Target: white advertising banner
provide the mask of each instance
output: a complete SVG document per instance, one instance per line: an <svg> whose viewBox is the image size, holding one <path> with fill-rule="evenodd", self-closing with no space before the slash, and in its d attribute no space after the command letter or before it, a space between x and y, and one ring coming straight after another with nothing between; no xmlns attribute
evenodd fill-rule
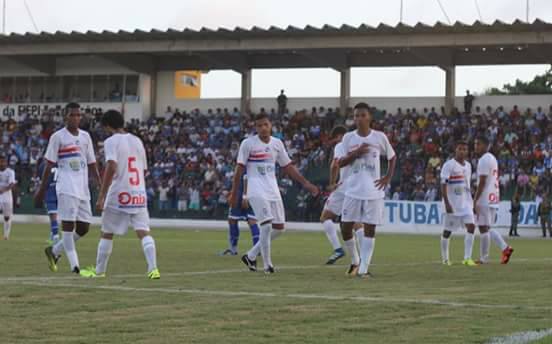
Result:
<svg viewBox="0 0 552 344"><path fill-rule="evenodd" d="M67 103L14 103L6 104L0 103L0 119L5 120L12 118L18 122L24 120L28 114L29 115L39 117L43 114L53 111L61 113L61 111ZM123 104L119 102L109 102L93 103L84 102L79 103L83 111L87 113L95 114L98 112L104 112L111 109L122 111L123 109ZM137 102L132 102L130 103L125 103L124 107L125 119L128 120L134 118L142 119L142 110L141 103Z"/></svg>

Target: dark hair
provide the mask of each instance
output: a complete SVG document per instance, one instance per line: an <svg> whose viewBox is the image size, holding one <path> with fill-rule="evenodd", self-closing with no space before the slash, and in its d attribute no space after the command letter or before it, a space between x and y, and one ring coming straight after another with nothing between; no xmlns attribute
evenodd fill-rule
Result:
<svg viewBox="0 0 552 344"><path fill-rule="evenodd" d="M263 112L261 113L256 115L254 120L257 121L263 120L265 119L269 120L269 116L265 113Z"/></svg>
<svg viewBox="0 0 552 344"><path fill-rule="evenodd" d="M364 109L370 111L370 107L367 103L363 102L359 102L361 103L358 103L354 106L354 110Z"/></svg>
<svg viewBox="0 0 552 344"><path fill-rule="evenodd" d="M455 147L459 146L460 145L466 145L466 146L468 145L467 141L463 140L459 140L455 142Z"/></svg>
<svg viewBox="0 0 552 344"><path fill-rule="evenodd" d="M107 126L112 128L115 129L119 129L124 127L124 118L122 114L118 111L116 110L110 110L106 112L105 112L101 119L101 123L103 126Z"/></svg>
<svg viewBox="0 0 552 344"><path fill-rule="evenodd" d="M347 133L347 128L343 126L339 125L339 126L334 127L331 132L331 138L334 138L338 136L339 135L343 135Z"/></svg>
<svg viewBox="0 0 552 344"><path fill-rule="evenodd" d="M68 103L65 107L66 110L75 109L79 109L80 107L81 106L77 103L75 102L72 102Z"/></svg>
<svg viewBox="0 0 552 344"><path fill-rule="evenodd" d="M490 142L488 137L484 135L478 135L475 139L475 140L480 141L487 145L489 145Z"/></svg>

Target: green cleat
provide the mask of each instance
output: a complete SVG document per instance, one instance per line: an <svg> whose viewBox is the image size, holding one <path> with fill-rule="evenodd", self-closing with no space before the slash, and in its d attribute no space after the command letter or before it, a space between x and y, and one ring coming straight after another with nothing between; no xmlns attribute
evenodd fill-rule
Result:
<svg viewBox="0 0 552 344"><path fill-rule="evenodd" d="M153 280L156 279L160 279L160 273L158 269L155 269L148 273L148 278Z"/></svg>
<svg viewBox="0 0 552 344"><path fill-rule="evenodd" d="M99 274L96 273L96 270L94 266L90 266L80 270L80 276L87 278L103 278L106 276L105 273Z"/></svg>
<svg viewBox="0 0 552 344"><path fill-rule="evenodd" d="M59 256L56 257L53 252L52 247L53 246L47 246L44 251L47 258L48 262L49 269L53 272L57 272L58 271L57 264L58 259L59 261Z"/></svg>
<svg viewBox="0 0 552 344"><path fill-rule="evenodd" d="M467 259L462 261L462 264L466 266L478 266L478 264L472 259Z"/></svg>

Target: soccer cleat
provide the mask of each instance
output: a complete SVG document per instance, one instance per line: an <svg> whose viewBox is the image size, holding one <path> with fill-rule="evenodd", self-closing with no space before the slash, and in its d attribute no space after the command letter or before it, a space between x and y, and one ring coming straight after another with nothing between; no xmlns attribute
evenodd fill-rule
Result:
<svg viewBox="0 0 552 344"><path fill-rule="evenodd" d="M268 268L264 270L264 273L267 275L274 274L275 272L275 270L273 266L269 266Z"/></svg>
<svg viewBox="0 0 552 344"><path fill-rule="evenodd" d="M462 261L462 264L466 266L478 266L478 265L474 260L470 258L471 259L466 259Z"/></svg>
<svg viewBox="0 0 552 344"><path fill-rule="evenodd" d="M477 260L474 262L478 265L484 265L489 264L489 262L481 259Z"/></svg>
<svg viewBox="0 0 552 344"><path fill-rule="evenodd" d="M148 278L153 280L160 279L160 273L158 269L155 269L148 273Z"/></svg>
<svg viewBox="0 0 552 344"><path fill-rule="evenodd" d="M370 279L374 277L370 272L368 272L364 274L357 274L357 277L360 279Z"/></svg>
<svg viewBox="0 0 552 344"><path fill-rule="evenodd" d="M225 249L225 250L219 253L218 255L221 256L236 256L238 254L237 252L232 250L233 249Z"/></svg>
<svg viewBox="0 0 552 344"><path fill-rule="evenodd" d="M332 265L336 263L336 261L344 257L345 255L345 253L343 249L338 247L328 259L326 263L326 265Z"/></svg>
<svg viewBox="0 0 552 344"><path fill-rule="evenodd" d="M55 256L52 249L52 246L47 246L44 251L46 256L48 260L48 264L49 268L52 272L57 272L58 270L57 265L57 261L58 261L60 257L59 256Z"/></svg>
<svg viewBox="0 0 552 344"><path fill-rule="evenodd" d="M359 265L351 264L346 273L346 275L350 276L354 276L356 275L358 271Z"/></svg>
<svg viewBox="0 0 552 344"><path fill-rule="evenodd" d="M105 274L96 274L96 271L94 266L89 266L91 267L87 267L80 270L80 276L87 278L92 278L105 277Z"/></svg>
<svg viewBox="0 0 552 344"><path fill-rule="evenodd" d="M80 275L80 268L76 266L72 269L72 272L78 274L76 275Z"/></svg>
<svg viewBox="0 0 552 344"><path fill-rule="evenodd" d="M442 264L447 266L451 266L453 265L451 261L447 260L442 261Z"/></svg>
<svg viewBox="0 0 552 344"><path fill-rule="evenodd" d="M502 253L501 262L501 264L508 264L509 261L512 254L513 254L514 250L512 247L508 246Z"/></svg>
<svg viewBox="0 0 552 344"><path fill-rule="evenodd" d="M242 256L241 261L248 267L249 271L254 272L258 271L257 270L257 265L256 260L251 260L249 259L247 254L246 254Z"/></svg>

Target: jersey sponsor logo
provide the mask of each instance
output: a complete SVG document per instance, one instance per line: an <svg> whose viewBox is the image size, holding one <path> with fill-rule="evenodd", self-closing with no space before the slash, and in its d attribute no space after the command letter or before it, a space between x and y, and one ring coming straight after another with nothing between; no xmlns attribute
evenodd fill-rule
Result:
<svg viewBox="0 0 552 344"><path fill-rule="evenodd" d="M128 192L121 192L118 196L119 208L144 208L146 205L146 197L144 193L140 192L141 193L132 194Z"/></svg>
<svg viewBox="0 0 552 344"><path fill-rule="evenodd" d="M261 166L256 166L257 172L261 175L274 174L275 166L269 165L259 165Z"/></svg>

